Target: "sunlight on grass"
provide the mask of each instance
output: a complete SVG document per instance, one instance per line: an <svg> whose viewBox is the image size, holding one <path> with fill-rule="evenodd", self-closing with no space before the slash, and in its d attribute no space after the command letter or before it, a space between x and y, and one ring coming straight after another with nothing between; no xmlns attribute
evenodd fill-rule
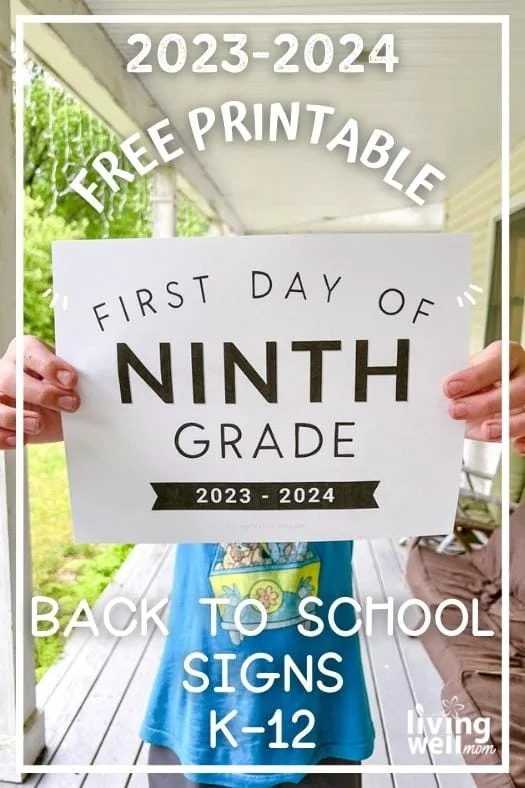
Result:
<svg viewBox="0 0 525 788"><path fill-rule="evenodd" d="M32 445L29 449L29 474L31 537L33 569L33 594L53 597L60 606L58 617L63 628L81 599L86 599L91 607L107 585L130 551L132 545L94 545L73 543L71 517L64 449L63 444ZM41 677L63 650L65 640L61 634L35 639L35 652L37 679Z"/></svg>

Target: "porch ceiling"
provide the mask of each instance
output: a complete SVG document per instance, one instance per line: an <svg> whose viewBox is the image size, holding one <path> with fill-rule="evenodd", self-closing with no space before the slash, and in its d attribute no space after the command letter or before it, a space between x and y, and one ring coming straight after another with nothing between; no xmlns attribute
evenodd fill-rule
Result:
<svg viewBox="0 0 525 788"><path fill-rule="evenodd" d="M329 126L335 133L350 115L357 119L363 135L375 128L387 129L396 139L396 147L406 146L414 152L409 170L414 174L424 162L430 162L448 174L443 188L435 188L427 200L437 202L460 188L497 157L500 151L500 30L498 25L352 25L352 31L361 33L369 50L383 32L394 32L399 63L394 74L386 74L382 66L367 66L363 74L343 75L333 71L318 76L304 69L292 76L273 73L272 60L253 60L243 74L195 74L187 68L175 75L167 74L154 66L153 73L138 76L162 116L168 116L183 141L185 151L192 148L186 115L190 109L200 105L218 106L220 102L234 98L247 102L295 101L335 105L338 113ZM252 232L332 231L350 229L359 215L414 207L407 197L382 183L382 172L345 164L342 151L328 152L323 146L304 143L226 143L217 132L204 152L194 152L193 162L179 159L180 170L190 181L199 175L199 189L213 204L219 195L237 229ZM239 0L85 0L85 6L94 13L281 13L420 13L420 0L331 1L323 4L306 0L271 0L258 9ZM513 142L525 136L525 104L522 100L525 71L525 3L521 0L428 0L424 13L511 13L511 77L512 103L511 134ZM282 53L272 42L277 32L292 31L304 38L315 31L330 33L336 43L349 25L324 25L294 26L284 24L241 28L248 34L248 51L267 50ZM106 24L105 32L127 61L137 50L126 42L133 32L147 32L155 43L174 26L163 24ZM196 32L209 30L217 34L241 30L240 26L181 25L191 52L203 52L190 44ZM344 56L336 44L336 63ZM219 49L214 62L224 55Z"/></svg>

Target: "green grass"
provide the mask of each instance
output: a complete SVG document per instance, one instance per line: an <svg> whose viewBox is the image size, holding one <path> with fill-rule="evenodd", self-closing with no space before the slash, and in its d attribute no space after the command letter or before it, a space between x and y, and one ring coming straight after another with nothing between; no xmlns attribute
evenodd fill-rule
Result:
<svg viewBox="0 0 525 788"><path fill-rule="evenodd" d="M60 632L53 636L35 638L35 654L37 679L41 678L46 671L61 654L64 646L64 638L61 632L81 599L86 599L91 607L131 550L132 545L102 545L76 544L73 539L64 447L60 444L35 445L29 448L29 475L31 536L33 571L33 594L53 597L59 605Z"/></svg>

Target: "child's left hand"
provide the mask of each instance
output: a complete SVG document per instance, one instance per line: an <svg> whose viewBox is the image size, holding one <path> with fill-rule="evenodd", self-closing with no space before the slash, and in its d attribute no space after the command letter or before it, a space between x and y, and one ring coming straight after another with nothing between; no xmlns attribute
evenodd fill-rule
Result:
<svg viewBox="0 0 525 788"><path fill-rule="evenodd" d="M473 357L469 368L453 374L445 380L443 388L445 395L450 399L449 412L452 418L466 421L466 437L475 440L500 441L502 436L501 366L502 362L503 346L501 342L495 342ZM518 342L510 342L510 437L518 454L525 455L525 350Z"/></svg>

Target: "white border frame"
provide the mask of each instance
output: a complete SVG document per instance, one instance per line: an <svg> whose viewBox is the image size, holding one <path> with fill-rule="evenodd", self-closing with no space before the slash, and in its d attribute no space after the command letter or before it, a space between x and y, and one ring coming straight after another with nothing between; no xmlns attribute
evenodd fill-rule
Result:
<svg viewBox="0 0 525 788"><path fill-rule="evenodd" d="M28 765L23 763L24 706L21 695L24 685L23 625L24 609L24 477L23 406L17 406L16 427L17 442L16 467L16 594L17 616L16 643L16 679L17 693L16 716L16 767L19 772L28 774L93 773L108 774L191 773L216 774L219 768L221 773L328 773L399 774L507 774L510 768L510 729L509 600L510 573L509 520L509 354L504 352L502 364L502 433L502 512L502 626L502 764L498 766L394 766L390 765L348 766L304 766L300 765L266 766L212 766L94 765ZM510 15L431 14L393 15L372 14L358 15L347 14L277 15L224 14L190 15L163 14L61 15L16 15L16 64L24 63L24 24L110 24L114 23L241 24L322 24L333 23L422 24L501 24L502 61L501 66L501 148L502 290L502 335L504 347L509 345L509 236L510 210ZM24 71L19 66L16 70L16 93L18 110L16 116L16 309L17 404L23 402L23 291L24 269L24 195L23 182L24 102Z"/></svg>

